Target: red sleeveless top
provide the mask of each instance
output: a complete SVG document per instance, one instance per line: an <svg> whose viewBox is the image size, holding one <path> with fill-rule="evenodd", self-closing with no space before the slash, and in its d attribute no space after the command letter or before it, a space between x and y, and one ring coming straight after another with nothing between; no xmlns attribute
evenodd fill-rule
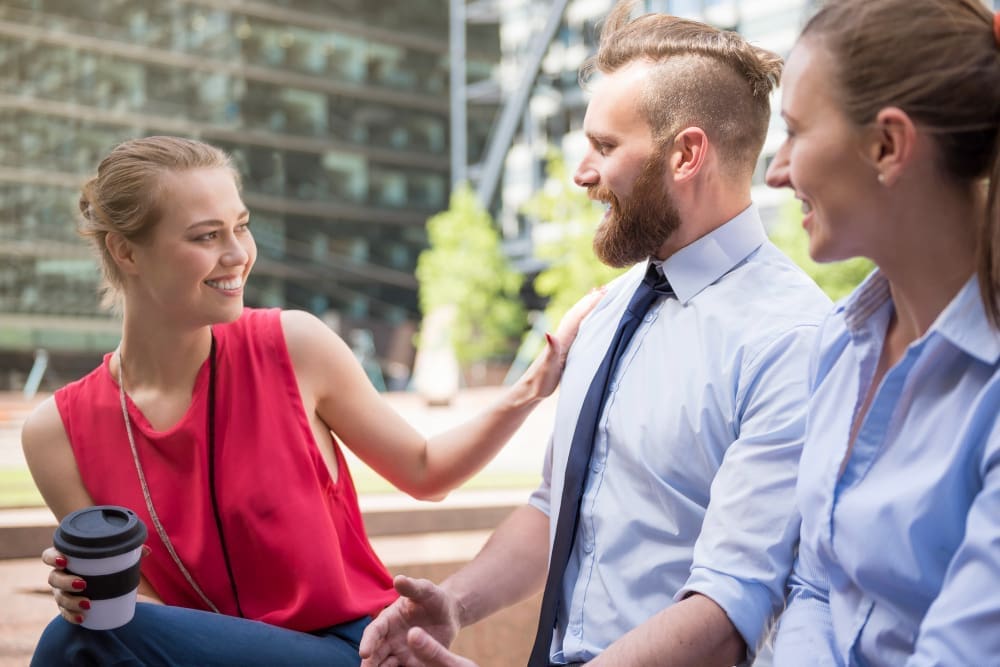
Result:
<svg viewBox="0 0 1000 667"><path fill-rule="evenodd" d="M337 444L338 480L333 481L317 447L302 404L280 321L280 311L246 309L238 321L212 327L216 342L215 442L215 492L240 606L245 617L300 631L316 630L378 612L396 598L390 575L371 547L365 533L351 476ZM168 431L155 431L134 404L128 401L133 432L155 509L182 562L208 597L224 614L237 615L237 609L211 502L207 437L209 361L198 372L188 413ZM116 379L110 373L108 353L99 369L54 393L86 489L96 504L116 504L131 508L147 523L152 554L143 560L142 572L166 604L202 609L206 606L182 575L156 533L145 504L125 430Z"/></svg>

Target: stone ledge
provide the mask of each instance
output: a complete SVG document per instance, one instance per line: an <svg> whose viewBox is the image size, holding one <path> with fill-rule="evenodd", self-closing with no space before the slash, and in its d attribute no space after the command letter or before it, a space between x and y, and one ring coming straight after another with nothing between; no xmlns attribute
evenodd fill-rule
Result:
<svg viewBox="0 0 1000 667"><path fill-rule="evenodd" d="M367 533L371 537L400 536L467 531L491 530L516 508L526 501L529 492L519 490L515 491L460 491L439 502L421 502L399 494L360 497L360 502ZM0 509L0 559L25 558L35 557L51 544L56 522L48 508Z"/></svg>

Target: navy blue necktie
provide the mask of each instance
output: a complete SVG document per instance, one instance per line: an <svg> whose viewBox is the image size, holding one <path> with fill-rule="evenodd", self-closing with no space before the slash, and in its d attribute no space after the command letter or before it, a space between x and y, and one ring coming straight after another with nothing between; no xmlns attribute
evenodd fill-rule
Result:
<svg viewBox="0 0 1000 667"><path fill-rule="evenodd" d="M563 578L576 533L579 509L598 424L605 400L607 387L619 359L627 348L632 337L649 308L659 296L673 294L669 283L654 264L650 263L646 275L634 294L619 323L618 328L584 398L568 455L560 507L535 641L528 663L528 667L548 667L551 642L561 594Z"/></svg>

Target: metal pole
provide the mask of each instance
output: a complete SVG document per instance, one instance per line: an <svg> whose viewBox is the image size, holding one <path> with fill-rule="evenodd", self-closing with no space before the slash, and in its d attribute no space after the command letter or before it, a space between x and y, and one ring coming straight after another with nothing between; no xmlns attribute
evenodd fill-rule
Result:
<svg viewBox="0 0 1000 667"><path fill-rule="evenodd" d="M517 87L508 98L502 110L491 141L488 147L477 189L477 194L480 202L485 208L489 208L499 182L504 160L513 139L521 117L527 105L544 56L558 29L568 0L553 0L546 25L534 38L527 61L524 65L522 77Z"/></svg>
<svg viewBox="0 0 1000 667"><path fill-rule="evenodd" d="M450 97L450 134L451 178L452 190L467 180L467 127L466 72L466 13L465 0L450 0L449 31Z"/></svg>

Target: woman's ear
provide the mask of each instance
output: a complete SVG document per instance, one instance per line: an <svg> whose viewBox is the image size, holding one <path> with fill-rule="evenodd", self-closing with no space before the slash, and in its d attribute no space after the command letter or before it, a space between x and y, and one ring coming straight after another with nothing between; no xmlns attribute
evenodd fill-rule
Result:
<svg viewBox="0 0 1000 667"><path fill-rule="evenodd" d="M134 247L132 243L121 234L117 232L110 232L106 234L104 242L111 258L122 272L126 274L135 274L137 271L137 266L134 254Z"/></svg>
<svg viewBox="0 0 1000 667"><path fill-rule="evenodd" d="M874 123L874 130L869 149L869 154L877 173L877 179L882 185L891 186L896 182L916 153L917 129L911 117L904 111L896 107L886 107L879 112Z"/></svg>

